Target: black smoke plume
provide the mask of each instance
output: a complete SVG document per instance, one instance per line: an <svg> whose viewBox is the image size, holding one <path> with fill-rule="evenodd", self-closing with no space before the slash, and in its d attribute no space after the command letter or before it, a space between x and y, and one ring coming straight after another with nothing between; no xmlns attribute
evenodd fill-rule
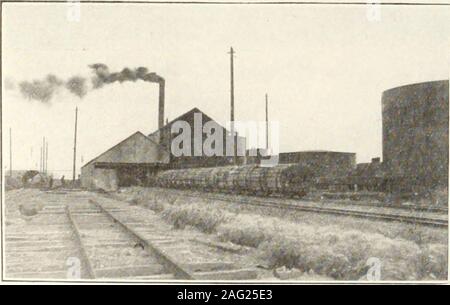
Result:
<svg viewBox="0 0 450 305"><path fill-rule="evenodd" d="M164 83L164 79L160 76L153 72L149 73L147 67L140 67L132 69L126 68L119 72L110 72L109 68L107 65L100 63L89 65L94 74L91 81L93 86L90 88L85 77L77 76L72 76L66 82L52 74L47 75L47 77L41 80L23 81L19 83L19 90L24 97L31 100L37 100L46 103L50 101L57 91L61 88L66 89L71 93L82 99L91 89L97 89L102 87L107 84L111 84L117 82L121 83L130 81L135 82L138 80L142 80L147 82Z"/></svg>
<svg viewBox="0 0 450 305"><path fill-rule="evenodd" d="M142 81L161 83L159 82L164 82L164 79L160 76L153 72L149 73L147 67L140 67L133 69L128 68L124 68L121 72L115 72L111 73L107 65L100 63L89 65L89 67L94 71L94 76L92 79L92 84L94 89L100 88L107 84L118 82L122 83L123 82L130 81L134 82L138 80L144 80Z"/></svg>

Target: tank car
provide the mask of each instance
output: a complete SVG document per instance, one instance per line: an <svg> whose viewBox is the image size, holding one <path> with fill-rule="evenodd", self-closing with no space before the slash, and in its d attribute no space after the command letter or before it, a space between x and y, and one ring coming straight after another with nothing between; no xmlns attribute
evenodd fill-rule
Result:
<svg viewBox="0 0 450 305"><path fill-rule="evenodd" d="M275 195L288 196L292 197L297 196L302 197L308 192L313 182L313 174L308 168L295 164L284 164L271 167L264 167L256 165L233 166L229 166L210 168L197 168L170 170L159 173L156 178L156 184L163 187L182 188L196 189L206 191L222 192L239 194L262 195L266 196Z"/></svg>

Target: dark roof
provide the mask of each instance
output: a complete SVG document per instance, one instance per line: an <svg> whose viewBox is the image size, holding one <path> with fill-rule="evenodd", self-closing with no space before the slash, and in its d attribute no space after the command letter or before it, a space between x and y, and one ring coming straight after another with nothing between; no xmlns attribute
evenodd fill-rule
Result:
<svg viewBox="0 0 450 305"><path fill-rule="evenodd" d="M172 120L159 129L149 134L149 137L154 135L160 131L170 127L171 125L177 121L181 120L194 114L195 113L201 113L204 118L206 118L206 121L214 121L226 131L228 132L229 131L215 120L196 107L194 107L194 108L185 113L182 114L176 118Z"/></svg>

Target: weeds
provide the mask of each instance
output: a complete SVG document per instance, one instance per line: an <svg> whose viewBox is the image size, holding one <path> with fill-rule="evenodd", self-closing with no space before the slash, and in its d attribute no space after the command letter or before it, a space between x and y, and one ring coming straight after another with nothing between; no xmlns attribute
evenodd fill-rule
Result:
<svg viewBox="0 0 450 305"><path fill-rule="evenodd" d="M228 212L218 206L164 193L139 193L131 201L144 205L161 214L164 219L178 229L182 229L188 226L194 227L203 232L216 234L221 241L257 248L257 256L272 268L286 267L328 276L342 280L353 280L364 279L368 269L367 260L373 256L381 261L381 280L417 280L423 279L434 280L447 278L447 245L432 243L431 232L421 228L412 226L402 227L399 232L392 233L390 237L385 235L390 232L369 232L340 226L338 219L335 224L320 225L309 222L301 223L287 221L279 218L249 214ZM408 240L404 239L408 235Z"/></svg>

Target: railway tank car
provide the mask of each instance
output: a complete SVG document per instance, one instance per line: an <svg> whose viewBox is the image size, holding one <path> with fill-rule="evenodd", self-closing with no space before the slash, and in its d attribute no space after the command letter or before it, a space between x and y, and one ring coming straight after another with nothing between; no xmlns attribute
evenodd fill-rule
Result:
<svg viewBox="0 0 450 305"><path fill-rule="evenodd" d="M307 194L313 182L314 177L311 171L306 167L295 164L283 164L270 167L264 167L256 165L233 166L229 166L210 168L196 168L169 170L159 173L156 177L156 184L161 187L189 189L194 189L206 191L213 191L229 193L260 195L278 195L294 197L302 197Z"/></svg>

